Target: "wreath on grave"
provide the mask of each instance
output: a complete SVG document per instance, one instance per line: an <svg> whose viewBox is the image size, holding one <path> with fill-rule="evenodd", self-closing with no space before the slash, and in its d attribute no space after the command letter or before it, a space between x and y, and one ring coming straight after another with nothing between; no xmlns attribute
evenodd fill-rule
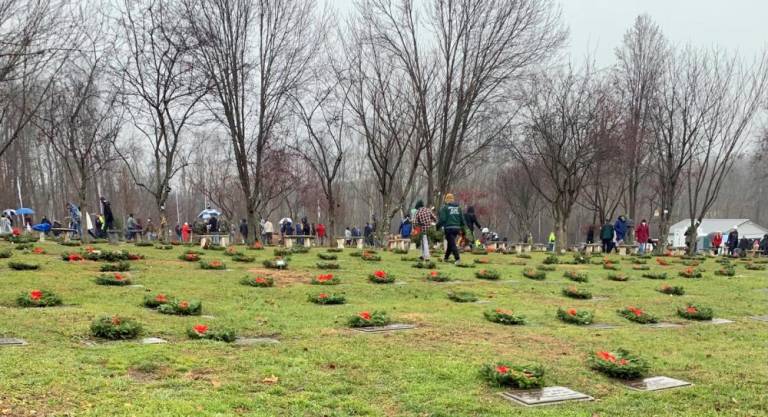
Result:
<svg viewBox="0 0 768 417"><path fill-rule="evenodd" d="M603 269L607 270L618 271L619 269L619 265L618 267L617 263L607 260L603 262Z"/></svg>
<svg viewBox="0 0 768 417"><path fill-rule="evenodd" d="M158 306L157 311L163 314L174 315L200 315L202 312L202 305L200 301L196 300L173 300Z"/></svg>
<svg viewBox="0 0 768 417"><path fill-rule="evenodd" d="M668 284L664 284L658 288L657 291L664 294L670 295L681 296L685 294L685 289L681 286L671 286Z"/></svg>
<svg viewBox="0 0 768 417"><path fill-rule="evenodd" d="M560 259L558 256L554 255L548 255L542 262L547 265L556 265L560 263Z"/></svg>
<svg viewBox="0 0 768 417"><path fill-rule="evenodd" d="M573 281L578 282L588 282L589 280L588 276L585 272L569 271L565 271L564 276L565 277Z"/></svg>
<svg viewBox="0 0 768 417"><path fill-rule="evenodd" d="M336 285L340 283L340 280L332 274L320 274L315 277L309 282L314 285Z"/></svg>
<svg viewBox="0 0 768 417"><path fill-rule="evenodd" d="M326 252L333 253L339 253L343 252L343 249L341 248L330 248L326 250Z"/></svg>
<svg viewBox="0 0 768 417"><path fill-rule="evenodd" d="M372 261L374 262L381 261L381 256L378 255L369 251L365 251L361 254L360 258L365 261Z"/></svg>
<svg viewBox="0 0 768 417"><path fill-rule="evenodd" d="M248 249L255 250L264 250L264 247L262 243L258 241L255 241L252 245L248 247Z"/></svg>
<svg viewBox="0 0 768 417"><path fill-rule="evenodd" d="M542 280L546 279L546 274L544 271L540 271L530 268L526 268L523 272L524 277L535 280Z"/></svg>
<svg viewBox="0 0 768 417"><path fill-rule="evenodd" d="M256 287L274 287L274 279L270 277L257 276L253 277L246 277L241 278L240 282L241 284Z"/></svg>
<svg viewBox="0 0 768 417"><path fill-rule="evenodd" d="M209 326L202 324L197 324L187 330L187 334L190 339L204 339L229 343L236 341L236 333L232 330L227 329L215 330L209 328Z"/></svg>
<svg viewBox="0 0 768 417"><path fill-rule="evenodd" d="M500 274L496 271L491 269L482 269L480 270L475 272L475 274L476 278L480 279L489 280L497 280L500 278Z"/></svg>
<svg viewBox="0 0 768 417"><path fill-rule="evenodd" d="M208 241L210 242L207 242L203 249L209 251L224 251L226 248L222 246L212 244L212 242Z"/></svg>
<svg viewBox="0 0 768 417"><path fill-rule="evenodd" d="M349 318L348 321L348 326L354 328L374 326L384 326L390 324L391 321L386 312L378 311L371 312L363 311Z"/></svg>
<svg viewBox="0 0 768 417"><path fill-rule="evenodd" d="M713 310L708 307L704 307L697 304L688 303L685 307L677 307L677 314L681 317L690 320L696 320L703 321L712 320L713 316Z"/></svg>
<svg viewBox="0 0 768 417"><path fill-rule="evenodd" d="M395 248L391 250L393 254L399 254L401 255L408 254L409 251L407 249Z"/></svg>
<svg viewBox="0 0 768 417"><path fill-rule="evenodd" d="M584 289L580 289L574 286L570 286L562 290L562 294L565 296L576 299L592 299L592 293Z"/></svg>
<svg viewBox="0 0 768 417"><path fill-rule="evenodd" d="M224 255L227 256L233 256L237 254L241 254L241 252L239 252L235 246L229 246L225 248Z"/></svg>
<svg viewBox="0 0 768 417"><path fill-rule="evenodd" d="M458 292L452 292L447 293L447 298L455 302L462 303L475 302L479 300L476 294L469 292L462 291Z"/></svg>
<svg viewBox="0 0 768 417"><path fill-rule="evenodd" d="M667 260L660 258L656 258L656 261L658 265L663 266L669 266L670 264Z"/></svg>
<svg viewBox="0 0 768 417"><path fill-rule="evenodd" d="M101 316L93 321L90 328L91 334L95 337L112 340L123 340L136 338L142 332L142 326L136 320L129 318L124 318L117 315L112 316Z"/></svg>
<svg viewBox="0 0 768 417"><path fill-rule="evenodd" d="M345 296L341 294L334 294L321 293L314 295L309 295L308 300L316 304L327 305L332 305L345 304L346 300Z"/></svg>
<svg viewBox="0 0 768 417"><path fill-rule="evenodd" d="M650 266L640 264L642 265L634 265L632 268L633 270L638 271L646 271L650 270Z"/></svg>
<svg viewBox="0 0 768 417"><path fill-rule="evenodd" d="M103 264L99 267L101 272L124 272L129 271L131 268L130 262L122 261L117 263L111 263Z"/></svg>
<svg viewBox="0 0 768 417"><path fill-rule="evenodd" d="M525 253L522 253L517 255L516 254L517 258L526 259L530 259L533 257L529 254Z"/></svg>
<svg viewBox="0 0 768 417"><path fill-rule="evenodd" d="M668 279L668 274L665 272L649 272L642 274L642 277L650 279L663 280Z"/></svg>
<svg viewBox="0 0 768 417"><path fill-rule="evenodd" d="M9 249L3 249L5 250L0 251L0 259L10 258L13 254L11 250Z"/></svg>
<svg viewBox="0 0 768 417"><path fill-rule="evenodd" d="M489 264L491 263L490 259L486 257L481 257L483 258L476 258L472 261L476 264Z"/></svg>
<svg viewBox="0 0 768 417"><path fill-rule="evenodd" d="M145 259L145 256L141 254L138 254L125 252L127 260L135 261L136 260L141 260Z"/></svg>
<svg viewBox="0 0 768 417"><path fill-rule="evenodd" d="M44 248L40 247L33 247L31 251L31 253L36 254L45 254L46 252Z"/></svg>
<svg viewBox="0 0 768 417"><path fill-rule="evenodd" d="M136 242L135 241L134 246L139 247L146 247L153 246L153 243L149 242L142 241L140 242Z"/></svg>
<svg viewBox="0 0 768 417"><path fill-rule="evenodd" d="M14 249L20 251L32 249L34 245L33 243L20 243L14 245Z"/></svg>
<svg viewBox="0 0 768 417"><path fill-rule="evenodd" d="M691 266L682 271L679 272L678 275L687 278L701 278L703 274L702 274L701 270L697 269L695 269Z"/></svg>
<svg viewBox="0 0 768 417"><path fill-rule="evenodd" d="M752 262L745 264L745 269L750 270L759 271L766 270L766 265L762 264L759 264Z"/></svg>
<svg viewBox="0 0 768 417"><path fill-rule="evenodd" d="M338 255L331 253L318 252L317 255L320 259L325 260L336 260L338 259Z"/></svg>
<svg viewBox="0 0 768 417"><path fill-rule="evenodd" d="M111 274L101 274L95 279L95 283L99 285L116 286L123 286L130 285L132 282L131 278L127 275L119 272L115 272Z"/></svg>
<svg viewBox="0 0 768 417"><path fill-rule="evenodd" d="M456 267L461 268L475 268L475 266L474 264L466 263L457 263L459 264L454 264ZM443 262L445 261L440 261Z"/></svg>
<svg viewBox="0 0 768 417"><path fill-rule="evenodd" d="M277 257L286 257L291 255L293 253L289 250L291 249L275 248L273 252L274 256Z"/></svg>
<svg viewBox="0 0 768 417"><path fill-rule="evenodd" d="M537 388L542 386L544 382L544 368L539 365L532 365L520 366L512 364L508 362L498 362L491 364L487 364L482 367L480 373L485 380L492 385L497 386L525 389Z"/></svg>
<svg viewBox="0 0 768 417"><path fill-rule="evenodd" d="M730 277L735 276L736 272L734 267L730 265L727 265L714 272L716 275L721 276L726 276Z"/></svg>
<svg viewBox="0 0 768 417"><path fill-rule="evenodd" d="M596 351L589 359L589 363L592 369L596 370L610 377L625 379L634 379L642 377L648 372L649 366L647 362L643 359L630 353L623 349L618 349L614 352L606 351Z"/></svg>
<svg viewBox="0 0 768 417"><path fill-rule="evenodd" d="M575 308L563 309L562 307L558 307L557 316L561 321L568 323L580 325L588 325L592 323L594 316L592 312L585 310L579 310Z"/></svg>
<svg viewBox="0 0 768 417"><path fill-rule="evenodd" d="M436 267L436 263L433 261L424 260L420 260L411 265L415 268L422 269L432 269Z"/></svg>
<svg viewBox="0 0 768 417"><path fill-rule="evenodd" d="M636 258L632 258L631 261L632 264L637 265L646 265L647 263L647 259Z"/></svg>
<svg viewBox="0 0 768 417"><path fill-rule="evenodd" d="M513 260L509 262L509 265L516 266L526 266L527 264L527 262L523 261Z"/></svg>
<svg viewBox="0 0 768 417"><path fill-rule="evenodd" d="M21 261L8 261L8 267L14 270L22 271L31 270L36 270L40 269L40 265L35 263L29 263Z"/></svg>
<svg viewBox="0 0 768 417"><path fill-rule="evenodd" d="M378 270L369 275L368 277L371 282L379 284L385 284L394 283L395 279L394 275L393 275L381 270Z"/></svg>
<svg viewBox="0 0 768 417"><path fill-rule="evenodd" d="M340 265L336 262L317 262L315 266L319 269L328 269L335 270L340 269Z"/></svg>
<svg viewBox="0 0 768 417"><path fill-rule="evenodd" d="M216 260L206 261L200 260L202 261L199 261L200 268L206 270L222 270L226 269L226 265L220 260Z"/></svg>
<svg viewBox="0 0 768 417"><path fill-rule="evenodd" d="M155 249L162 250L169 250L173 249L173 245L169 244L158 244L154 246Z"/></svg>
<svg viewBox="0 0 768 417"><path fill-rule="evenodd" d="M163 293L159 293L155 295L145 295L143 302L143 306L149 308L153 309L157 308L162 305L169 303L171 300L173 298Z"/></svg>
<svg viewBox="0 0 768 417"><path fill-rule="evenodd" d="M700 265L701 261L692 259L686 259L688 260L683 260L681 263L682 265L692 267L696 267Z"/></svg>
<svg viewBox="0 0 768 417"><path fill-rule="evenodd" d="M22 293L17 297L16 302L19 307L44 307L57 306L62 304L62 299L57 295L51 291L47 290L36 289Z"/></svg>
<svg viewBox="0 0 768 417"><path fill-rule="evenodd" d="M255 257L245 255L245 254L241 253L237 253L233 255L231 259L235 262L246 263L254 262L255 261Z"/></svg>
<svg viewBox="0 0 768 417"><path fill-rule="evenodd" d="M612 273L607 276L609 280L621 282L624 282L629 280L629 276L626 274L619 272L615 273Z"/></svg>
<svg viewBox="0 0 768 417"><path fill-rule="evenodd" d="M484 311L484 315L487 320L496 323L507 325L523 325L526 321L525 317L521 315L517 315L510 310L502 309L496 309L492 310Z"/></svg>
<svg viewBox="0 0 768 417"><path fill-rule="evenodd" d="M542 265L537 265L536 268L537 270L547 272L551 272L556 270L556 266L554 265L540 264Z"/></svg>
<svg viewBox="0 0 768 417"><path fill-rule="evenodd" d="M617 311L618 314L628 320L642 324L657 323L658 319L654 316L648 313L641 309L631 306L629 306L624 308Z"/></svg>
<svg viewBox="0 0 768 417"><path fill-rule="evenodd" d="M450 281L451 277L447 275L446 275L439 271L433 270L428 273L426 277L427 281L439 282L443 282Z"/></svg>
<svg viewBox="0 0 768 417"><path fill-rule="evenodd" d="M290 251L290 253L295 254L305 254L309 252L310 252L310 248L305 246L293 246Z"/></svg>
<svg viewBox="0 0 768 417"><path fill-rule="evenodd" d="M286 259L281 257L277 257L271 260L264 260L262 264L267 268L272 269L284 270L288 269L288 263Z"/></svg>
<svg viewBox="0 0 768 417"><path fill-rule="evenodd" d="M201 258L200 259L200 254L187 252L187 253L180 255L178 259L189 262L199 262Z"/></svg>
<svg viewBox="0 0 768 417"><path fill-rule="evenodd" d="M472 249L471 253L475 255L487 255L488 253L488 252L485 248L481 248L480 247Z"/></svg>
<svg viewBox="0 0 768 417"><path fill-rule="evenodd" d="M582 254L577 252L573 254L573 263L576 264L588 264L589 260Z"/></svg>

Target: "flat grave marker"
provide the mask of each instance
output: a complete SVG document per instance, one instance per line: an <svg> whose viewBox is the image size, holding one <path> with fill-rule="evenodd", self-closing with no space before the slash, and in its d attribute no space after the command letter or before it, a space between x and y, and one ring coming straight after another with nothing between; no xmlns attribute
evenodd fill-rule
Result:
<svg viewBox="0 0 768 417"><path fill-rule="evenodd" d="M27 343L25 340L17 338L0 338L0 346L20 346L27 345Z"/></svg>
<svg viewBox="0 0 768 417"><path fill-rule="evenodd" d="M515 403L529 407L533 406L554 405L572 401L592 401L594 398L585 394L578 392L566 387L556 386L551 387L546 387L539 389L520 390L506 391L499 394L506 399Z"/></svg>
<svg viewBox="0 0 768 417"><path fill-rule="evenodd" d="M275 344L279 344L280 342L279 340L274 338L268 337L237 337L234 343L235 345L242 346L264 345Z"/></svg>
<svg viewBox="0 0 768 417"><path fill-rule="evenodd" d="M594 297L590 300L593 301L605 301L609 300L609 297L599 296L598 297Z"/></svg>
<svg viewBox="0 0 768 417"><path fill-rule="evenodd" d="M693 385L689 382L688 382L664 376L659 376L655 377L651 377L638 380L633 380L624 382L622 383L631 389L639 391L656 391L682 387Z"/></svg>
<svg viewBox="0 0 768 417"><path fill-rule="evenodd" d="M764 315L762 316L751 316L750 318L754 320L766 322L768 322L768 315Z"/></svg>
<svg viewBox="0 0 768 417"><path fill-rule="evenodd" d="M711 320L707 321L703 321L703 323L708 324L720 325L724 324L728 324L735 323L733 322L735 321L722 318L714 318Z"/></svg>
<svg viewBox="0 0 768 417"><path fill-rule="evenodd" d="M649 324L648 323L647 327L656 328L680 328L684 327L684 325L676 323L666 322L657 322L659 323Z"/></svg>
<svg viewBox="0 0 768 417"><path fill-rule="evenodd" d="M600 330L610 330L616 328L620 326L604 323L593 323L583 327Z"/></svg>
<svg viewBox="0 0 768 417"><path fill-rule="evenodd" d="M416 327L415 325L407 324L400 324L396 323L383 326L376 326L362 327L354 328L353 330L366 333L373 333L393 331L406 330L415 329Z"/></svg>
<svg viewBox="0 0 768 417"><path fill-rule="evenodd" d="M153 337L146 337L148 338L143 338L140 343L147 345L160 344L164 344L168 343L167 341L161 338Z"/></svg>

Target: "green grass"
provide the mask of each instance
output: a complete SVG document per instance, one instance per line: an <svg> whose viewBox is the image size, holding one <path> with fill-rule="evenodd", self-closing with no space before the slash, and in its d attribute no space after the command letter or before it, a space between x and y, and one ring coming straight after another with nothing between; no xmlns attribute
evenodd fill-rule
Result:
<svg viewBox="0 0 768 417"><path fill-rule="evenodd" d="M475 271L438 262L437 268L459 281L446 284L426 281L424 270L415 269L399 255L381 252L382 262L365 262L344 252L339 254L340 270L328 271L342 279L332 292L345 294L348 304L324 306L306 300L320 288L307 284L316 270L318 248L307 254L292 255L288 271L263 270L261 262L272 257L272 250L247 252L257 259L252 263L227 262L228 271L201 270L197 264L176 259L187 247L168 250L127 246L130 251L147 255L145 260L132 261L131 279L146 288L98 286L92 281L99 273L100 262L63 262L58 255L73 248L44 243L47 255L15 253L11 259L41 263L40 271L13 271L0 260L0 336L25 338L29 346L0 348L0 411L9 410L10 415L25 415L33 409L39 416L363 416L453 417L460 416L759 416L768 414L768 343L768 324L746 318L768 312L766 271L749 271L738 261L736 278L713 276L718 265L712 259L704 262L704 278L693 280L676 276L682 265L651 266L652 272L669 271L668 283L685 284L686 296L672 297L658 292L659 281L644 279L624 261L619 268L631 277L627 282L611 282L600 265L561 265L543 281L526 280L515 256L487 254L502 279L491 282L474 278ZM564 385L596 397L599 401L541 408L523 408L506 402L478 374L483 364L500 361L544 364L547 385ZM694 387L653 393L634 392L588 368L587 357L594 350L624 348L649 360L652 375L664 375L694 382ZM136 341L98 342L89 337L90 321L106 313L135 318L144 325L145 335L165 338L169 345L142 345ZM233 328L242 336L273 336L282 340L279 345L238 346L217 342L188 340L186 330L196 323ZM395 322L417 323L418 329L386 334L362 334L346 328L347 317L364 310L385 310ZM141 306L144 295L151 291L202 301L204 317L165 316ZM64 307L22 310L13 303L20 292L40 287L54 291L64 299ZM676 316L676 308L690 302L711 306L718 317L736 320L732 325L712 325L688 322ZM596 330L563 323L555 317L559 306L594 310L595 322L620 325L615 330ZM615 310L629 305L640 307L664 321L688 324L680 329L651 329L620 318ZM561 289L572 283L562 275L564 270L586 271L592 279L581 286L606 300L572 300L561 295ZM496 308L509 309L528 318L525 326L504 326L485 321L483 311ZM247 270L260 270L276 279L274 288L256 288L239 284ZM471 291L490 304L454 303L445 296L449 291ZM405 285L369 283L367 275L380 268L394 274ZM208 251L201 258L229 260L220 253ZM532 268L545 258L540 254L525 262ZM464 263L476 257L467 253ZM264 379L277 376L276 384Z"/></svg>

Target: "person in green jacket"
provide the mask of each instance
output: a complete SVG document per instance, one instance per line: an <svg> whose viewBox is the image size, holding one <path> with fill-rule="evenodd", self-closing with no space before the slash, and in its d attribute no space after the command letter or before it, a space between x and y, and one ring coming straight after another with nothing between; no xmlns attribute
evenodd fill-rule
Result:
<svg viewBox="0 0 768 417"><path fill-rule="evenodd" d="M556 236L553 230L549 235L548 239L549 247L550 248L548 248L550 252L555 252Z"/></svg>
<svg viewBox="0 0 768 417"><path fill-rule="evenodd" d="M460 232L465 225L464 216L460 207L456 202L453 194L449 193L445 195L444 204L439 210L437 227L443 229L447 245L444 257L444 261L448 262L450 255L454 256L456 264L460 264L460 253L456 244L456 240Z"/></svg>

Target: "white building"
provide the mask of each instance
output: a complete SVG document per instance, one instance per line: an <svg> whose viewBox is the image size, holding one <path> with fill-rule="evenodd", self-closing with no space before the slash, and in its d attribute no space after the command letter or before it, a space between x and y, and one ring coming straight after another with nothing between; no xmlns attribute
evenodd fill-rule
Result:
<svg viewBox="0 0 768 417"><path fill-rule="evenodd" d="M711 234L718 232L722 233L723 237L723 242L725 242L728 232L734 229L738 230L739 238L748 238L752 239L761 238L768 233L768 229L757 224L748 219L704 219L697 229L698 241L698 249L704 249L709 247L709 241L707 237ZM678 222L670 227L668 238L668 243L674 247L680 247L685 246L685 232L690 226L690 219L686 219Z"/></svg>

